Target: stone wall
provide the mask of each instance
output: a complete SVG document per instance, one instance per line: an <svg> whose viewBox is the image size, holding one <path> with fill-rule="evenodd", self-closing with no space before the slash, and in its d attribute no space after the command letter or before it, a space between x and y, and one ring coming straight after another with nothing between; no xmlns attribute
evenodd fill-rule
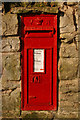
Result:
<svg viewBox="0 0 80 120"><path fill-rule="evenodd" d="M73 2L65 3L61 2L56 4L50 3L46 3L45 8L43 4L37 3L35 3L33 7L31 4L27 4L27 8L26 9L25 5L22 7L12 7L10 11L7 13L3 12L2 17L2 51L0 51L0 54L2 54L2 75L0 79L2 79L2 113L3 118L48 118L56 120L56 118L78 118L78 110L79 102L78 98L79 92L78 85L79 81L78 77L79 77L78 73L79 59L78 53L79 49L78 43L79 45L78 34L78 3L71 3ZM58 14L58 110L56 111L27 111L21 112L20 107L21 95L20 97L21 85L21 72L20 59L20 55L21 51L20 46L21 45L19 37L21 35L19 34L20 28L20 16L23 12L24 13L28 14L32 12L33 13L54 13Z"/></svg>

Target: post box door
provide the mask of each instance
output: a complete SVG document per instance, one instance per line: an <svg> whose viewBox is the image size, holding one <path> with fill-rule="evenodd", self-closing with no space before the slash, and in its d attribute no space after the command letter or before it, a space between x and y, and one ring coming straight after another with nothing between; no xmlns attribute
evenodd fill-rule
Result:
<svg viewBox="0 0 80 120"><path fill-rule="evenodd" d="M28 103L31 105L49 105L53 102L51 100L52 94L51 96L52 90L51 82L52 80L52 49L47 48L45 49L29 49L28 52L28 87L29 85L28 89L29 93L28 91Z"/></svg>

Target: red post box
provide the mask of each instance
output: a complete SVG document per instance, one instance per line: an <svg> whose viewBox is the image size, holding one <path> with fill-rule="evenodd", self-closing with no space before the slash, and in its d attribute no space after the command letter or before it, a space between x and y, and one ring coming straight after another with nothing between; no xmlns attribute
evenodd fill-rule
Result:
<svg viewBox="0 0 80 120"><path fill-rule="evenodd" d="M21 109L24 110L56 110L57 108L57 15L46 15L40 14L42 15L25 15L21 17L21 21L22 25L21 24L22 30L22 39L23 43L22 56L22 62L21 60L22 68L22 78L21 76L22 82L21 101Z"/></svg>

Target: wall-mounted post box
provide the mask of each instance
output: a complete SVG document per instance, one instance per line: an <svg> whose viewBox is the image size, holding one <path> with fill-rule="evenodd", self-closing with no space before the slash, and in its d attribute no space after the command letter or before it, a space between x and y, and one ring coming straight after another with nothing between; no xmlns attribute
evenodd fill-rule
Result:
<svg viewBox="0 0 80 120"><path fill-rule="evenodd" d="M22 16L21 19L22 26L21 24L22 30L22 39L23 43L22 56L21 62L22 66L22 82L21 101L21 109L24 110L56 110L57 108L57 15L45 15L41 14L43 15L30 15Z"/></svg>

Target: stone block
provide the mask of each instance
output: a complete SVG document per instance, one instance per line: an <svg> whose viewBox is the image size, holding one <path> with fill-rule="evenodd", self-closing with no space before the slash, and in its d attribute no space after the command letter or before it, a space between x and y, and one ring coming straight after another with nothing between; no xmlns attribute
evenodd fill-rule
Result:
<svg viewBox="0 0 80 120"><path fill-rule="evenodd" d="M77 58L76 57L78 58L78 50L76 49L76 45L74 43L70 44L62 43L60 47L60 55L59 53L60 57L64 57L71 58L69 57L73 58Z"/></svg>
<svg viewBox="0 0 80 120"><path fill-rule="evenodd" d="M1 116L6 117L14 118L19 117L20 113L20 88L15 88L17 89L11 90L3 91L2 98L2 107L3 115ZM12 114L13 114L13 115L12 116Z"/></svg>
<svg viewBox="0 0 80 120"><path fill-rule="evenodd" d="M18 23L17 14L10 14L8 13L2 16L2 35L13 35L17 34L18 30Z"/></svg>
<svg viewBox="0 0 80 120"><path fill-rule="evenodd" d="M73 112L69 111L71 112L65 111L61 112L63 111L59 111L59 113L55 115L57 116L55 118L57 118L57 120L72 120L70 119L74 120L78 120L78 114L80 113L76 112ZM54 119L54 120L55 120L56 119Z"/></svg>
<svg viewBox="0 0 80 120"><path fill-rule="evenodd" d="M73 33L66 33L68 32L61 34L60 33L61 42L67 43L71 43L75 41L77 41L76 36L78 33L78 31L74 31Z"/></svg>
<svg viewBox="0 0 80 120"><path fill-rule="evenodd" d="M76 0L72 0L75 2L71 2L68 0L67 5L72 6L73 6L78 4L79 3L74 1Z"/></svg>
<svg viewBox="0 0 80 120"><path fill-rule="evenodd" d="M6 111L11 109L10 100L9 92L11 92L10 90L6 92L8 92L9 93L6 93L2 94L2 111Z"/></svg>
<svg viewBox="0 0 80 120"><path fill-rule="evenodd" d="M64 14L64 16L60 16L60 33L71 33L75 31L75 28L73 19L73 15L67 16L69 15Z"/></svg>
<svg viewBox="0 0 80 120"><path fill-rule="evenodd" d="M21 117L24 119L50 119L54 118L55 113L50 111L34 111L36 112L32 111L22 111Z"/></svg>
<svg viewBox="0 0 80 120"><path fill-rule="evenodd" d="M10 81L3 79L2 80L2 90L10 90L8 89L12 90L16 89L18 86L20 89L20 84L22 84L18 81Z"/></svg>
<svg viewBox="0 0 80 120"><path fill-rule="evenodd" d="M3 73L2 76L2 80L6 82L8 80L20 80L20 53L3 53L2 56L2 65L3 65L2 69Z"/></svg>
<svg viewBox="0 0 80 120"><path fill-rule="evenodd" d="M64 93L77 92L80 90L80 87L78 90L78 85L79 81L77 77L76 79L72 80L65 80L67 81L64 80L60 81L59 85L60 87L60 92L66 94Z"/></svg>
<svg viewBox="0 0 80 120"><path fill-rule="evenodd" d="M79 102L78 97L78 93L74 93L76 92L72 93L74 92L62 93L60 91L59 98L59 102L60 100L59 105L59 112L63 115L64 113L64 118L65 116L66 118L65 113L68 114L74 113L72 114L76 113L77 117L78 116L78 112Z"/></svg>
<svg viewBox="0 0 80 120"><path fill-rule="evenodd" d="M19 37L4 37L6 38L2 38L2 51L0 51L1 52L15 52L20 50L20 42Z"/></svg>
<svg viewBox="0 0 80 120"><path fill-rule="evenodd" d="M59 61L58 69L59 73L59 79L61 80L65 80L77 78L78 70L78 58L61 58Z"/></svg>
<svg viewBox="0 0 80 120"><path fill-rule="evenodd" d="M60 103L60 111L63 112L70 112L68 113L73 112L78 112L78 103L71 102L67 101L69 102L64 101Z"/></svg>
<svg viewBox="0 0 80 120"><path fill-rule="evenodd" d="M60 92L59 96L60 100L60 105L62 100L62 102L66 101L69 102L78 103L79 102L78 99L78 93L73 92L63 93Z"/></svg>

